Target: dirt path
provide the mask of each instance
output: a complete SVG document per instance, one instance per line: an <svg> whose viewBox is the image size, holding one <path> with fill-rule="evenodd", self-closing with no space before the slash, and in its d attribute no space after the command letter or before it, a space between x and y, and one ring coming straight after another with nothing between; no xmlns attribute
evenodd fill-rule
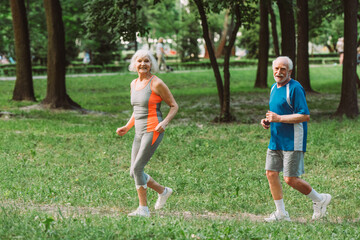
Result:
<svg viewBox="0 0 360 240"><path fill-rule="evenodd" d="M5 202L0 202L0 211L11 209L23 211L38 211L46 213L50 215L56 219L60 218L77 217L82 217L92 215L104 216L109 217L119 217L123 215L127 215L130 210L128 209L100 207L76 207L68 205L45 204L25 203L18 202L12 201L7 201ZM151 211L153 217L157 216L162 217L172 217L170 216L182 217L186 219L198 219L221 220L249 220L255 222L263 222L265 217L268 217L264 215L257 215L249 213L236 213L232 214L222 213L206 212L200 213L196 213L188 211L181 212L175 211L168 211L165 210L161 211ZM305 223L310 221L310 219L300 218L292 218L292 221L295 222ZM331 220L331 222L338 222L338 220Z"/></svg>

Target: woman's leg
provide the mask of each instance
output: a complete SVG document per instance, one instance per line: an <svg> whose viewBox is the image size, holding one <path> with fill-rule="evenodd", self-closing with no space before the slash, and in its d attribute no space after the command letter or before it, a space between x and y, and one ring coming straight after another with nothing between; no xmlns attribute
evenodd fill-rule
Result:
<svg viewBox="0 0 360 240"><path fill-rule="evenodd" d="M165 188L165 187L156 182L153 178L149 176L149 179L147 185L158 193L160 194L164 192Z"/></svg>
<svg viewBox="0 0 360 240"><path fill-rule="evenodd" d="M159 192L164 192L164 187L159 184L153 180L150 176L144 173L144 168L152 156L162 140L163 134L158 135L156 140L152 145L153 137L154 137L153 132L149 132L142 135L140 139L134 139L133 150L132 155L131 174L134 177L139 199L140 206L147 206L147 198L146 194L147 186L154 188L155 191Z"/></svg>

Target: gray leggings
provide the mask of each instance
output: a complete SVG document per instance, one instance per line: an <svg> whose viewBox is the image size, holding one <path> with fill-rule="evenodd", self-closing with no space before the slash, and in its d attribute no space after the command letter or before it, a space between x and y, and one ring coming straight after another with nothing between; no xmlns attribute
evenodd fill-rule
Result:
<svg viewBox="0 0 360 240"><path fill-rule="evenodd" d="M154 132L147 132L143 134L135 134L132 148L131 161L130 174L135 180L136 188L138 189L141 187L147 188L147 183L150 178L151 177L144 172L144 168L150 159L161 142L163 137L164 133L159 134L155 142L152 144L153 139L154 135ZM155 135L156 137L156 132Z"/></svg>

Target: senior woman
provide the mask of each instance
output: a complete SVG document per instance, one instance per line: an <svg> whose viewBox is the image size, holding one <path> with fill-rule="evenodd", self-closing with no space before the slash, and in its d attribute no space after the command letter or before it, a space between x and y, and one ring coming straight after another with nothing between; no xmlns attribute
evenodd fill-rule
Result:
<svg viewBox="0 0 360 240"><path fill-rule="evenodd" d="M178 110L178 106L174 98L169 89L163 81L153 74L159 69L156 61L150 51L146 50L138 50L133 56L128 70L138 73L138 78L134 79L130 84L131 90L131 103L133 107L133 113L130 119L126 125L117 129L116 133L121 136L125 135L134 125L135 127L135 135L132 148L131 159L130 175L134 178L139 200L139 207L127 216L136 216L149 217L150 213L147 204L147 187L154 189L158 194L158 198L154 209L159 209L163 207L169 197L172 193L172 189L159 184L154 179L144 172L144 168L152 156L162 140L166 127L176 114ZM162 114L160 110L160 105L163 100L170 108L170 109L165 119L162 118Z"/></svg>

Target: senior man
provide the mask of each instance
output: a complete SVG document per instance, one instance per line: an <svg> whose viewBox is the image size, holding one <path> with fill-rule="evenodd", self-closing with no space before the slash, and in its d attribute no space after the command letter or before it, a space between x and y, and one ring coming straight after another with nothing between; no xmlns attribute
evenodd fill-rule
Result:
<svg viewBox="0 0 360 240"><path fill-rule="evenodd" d="M310 198L313 202L313 212L312 220L322 219L326 214L326 208L331 200L331 195L317 193L307 182L300 178L304 171L304 155L306 150L307 128L307 123L310 119L310 115L305 96L305 92L300 83L291 78L293 64L290 58L285 56L280 56L273 61L273 75L276 82L271 89L269 105L270 109L266 114L266 118L261 120L261 124L265 130L271 128L271 137L267 152L265 169L271 192L277 210L264 220L268 222L284 220L291 221L288 213L285 209L285 205L283 199L283 193L279 173L283 171L284 180L288 185Z"/></svg>

